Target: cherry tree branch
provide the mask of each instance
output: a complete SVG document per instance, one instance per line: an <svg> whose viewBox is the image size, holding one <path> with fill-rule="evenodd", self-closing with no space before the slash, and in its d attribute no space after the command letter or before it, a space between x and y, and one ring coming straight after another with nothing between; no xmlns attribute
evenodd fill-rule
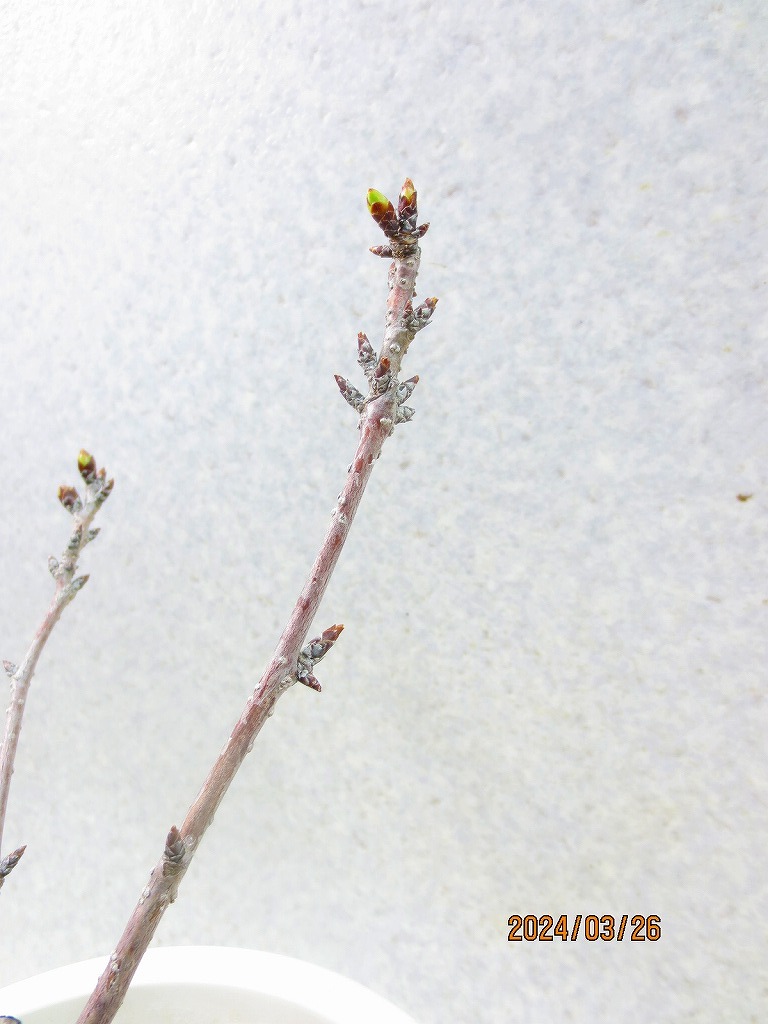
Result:
<svg viewBox="0 0 768 1024"><path fill-rule="evenodd" d="M3 665L11 683L11 696L6 718L6 726L0 753L0 850L11 782L21 726L30 684L41 653L62 612L88 580L88 575L75 576L79 558L83 549L100 531L91 527L94 516L111 492L115 481L107 480L105 469L97 470L93 457L82 449L78 458L78 468L85 485L84 498L80 497L75 487L63 486L59 488L58 497L62 504L73 516L74 527L67 546L60 560L49 557L49 569L55 581L54 595L46 614L24 659L19 666L4 660ZM0 888L27 848L23 845L0 859Z"/></svg>
<svg viewBox="0 0 768 1024"><path fill-rule="evenodd" d="M388 238L388 244L371 250L391 260L384 340L378 358L365 335L358 335L358 360L369 385L366 397L344 378L335 377L343 397L360 413L360 438L324 540L304 586L268 666L179 829L174 825L167 834L163 855L155 866L123 933L77 1024L109 1024L119 1008L132 978L165 910L173 901L194 854L234 776L281 695L297 681L320 690L312 668L337 639L343 627L335 624L308 644L304 642L347 537L367 483L383 445L397 423L409 420L414 411L404 404L419 378L398 382L401 362L416 332L427 324L438 300L430 299L414 310L412 303L420 256L418 242L428 225L417 226L416 191L408 178L401 191L397 210L383 195L372 188L367 195L370 213Z"/></svg>

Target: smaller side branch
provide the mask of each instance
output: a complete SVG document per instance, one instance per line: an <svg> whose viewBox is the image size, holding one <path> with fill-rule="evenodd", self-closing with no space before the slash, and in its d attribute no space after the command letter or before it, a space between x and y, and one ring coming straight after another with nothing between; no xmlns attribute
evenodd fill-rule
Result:
<svg viewBox="0 0 768 1024"><path fill-rule="evenodd" d="M65 608L88 581L88 575L76 576L79 557L84 547L95 538L99 531L91 527L92 520L113 489L114 480L106 478L106 470L97 468L95 461L87 451L81 450L78 457L78 468L85 486L83 497L73 486L61 486L58 492L60 502L73 518L73 529L66 547L60 559L51 556L47 564L55 582L54 596L46 614L21 664L3 663L11 684L11 695L6 717L6 726L0 753L0 850L19 736L29 688L39 658L47 640ZM0 860L0 889L11 871L19 861L26 847L20 847Z"/></svg>

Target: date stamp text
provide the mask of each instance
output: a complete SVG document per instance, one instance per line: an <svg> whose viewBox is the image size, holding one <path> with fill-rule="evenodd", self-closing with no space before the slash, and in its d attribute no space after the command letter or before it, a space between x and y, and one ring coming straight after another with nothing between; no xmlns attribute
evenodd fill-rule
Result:
<svg viewBox="0 0 768 1024"><path fill-rule="evenodd" d="M580 938L590 941L623 941L625 937L631 941L658 941L662 934L661 916L657 915L622 915L619 919L613 915L577 914L569 919L568 915L553 916L545 915L511 915L508 921L509 930L508 941L575 941Z"/></svg>

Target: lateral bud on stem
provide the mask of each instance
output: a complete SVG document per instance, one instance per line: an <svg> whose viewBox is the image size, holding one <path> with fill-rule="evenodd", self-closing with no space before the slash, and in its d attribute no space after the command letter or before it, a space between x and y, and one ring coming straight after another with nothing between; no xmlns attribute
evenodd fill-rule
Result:
<svg viewBox="0 0 768 1024"><path fill-rule="evenodd" d="M19 862L26 849L26 844L15 850L0 861L0 888L5 879Z"/></svg>
<svg viewBox="0 0 768 1024"><path fill-rule="evenodd" d="M428 298L416 308L407 311L408 326L410 330L416 332L427 326L439 299L433 297Z"/></svg>
<svg viewBox="0 0 768 1024"><path fill-rule="evenodd" d="M177 827L173 824L166 838L163 857L164 861L163 868L163 874L166 875L177 868L183 861L186 850L186 844Z"/></svg>
<svg viewBox="0 0 768 1024"><path fill-rule="evenodd" d="M383 394L387 389L391 381L391 375L390 371L391 365L391 360L386 356L382 356L373 372L371 379L371 383L372 389L375 394Z"/></svg>
<svg viewBox="0 0 768 1024"><path fill-rule="evenodd" d="M344 628L342 624L336 624L323 631L320 637L316 637L307 644L300 653L297 662L297 669L296 676L298 681L320 692L322 687L312 672L314 665L324 657L336 641Z"/></svg>
<svg viewBox="0 0 768 1024"><path fill-rule="evenodd" d="M315 662L320 661L337 640L344 628L342 624L336 624L323 631L320 637L312 640L303 649L302 653L304 653Z"/></svg>
<svg viewBox="0 0 768 1024"><path fill-rule="evenodd" d="M78 551L82 545L83 531L82 523L78 523L69 540L67 547L67 552L74 553Z"/></svg>
<svg viewBox="0 0 768 1024"><path fill-rule="evenodd" d="M359 331L358 336L358 362L367 376L372 372L376 364L376 355L365 333Z"/></svg>
<svg viewBox="0 0 768 1024"><path fill-rule="evenodd" d="M346 379L337 374L334 376L342 396L353 409L358 412L362 411L365 401L364 396Z"/></svg>
<svg viewBox="0 0 768 1024"><path fill-rule="evenodd" d="M101 482L99 491L94 500L97 507L100 507L109 496L114 486L114 478L104 481L105 474L103 469L99 471L98 478Z"/></svg>
<svg viewBox="0 0 768 1024"><path fill-rule="evenodd" d="M82 501L76 489L71 486L61 485L58 490L58 499L66 510L72 514L74 514L82 510Z"/></svg>
<svg viewBox="0 0 768 1024"><path fill-rule="evenodd" d="M415 375L404 382L402 382L397 386L396 399L399 405L401 405L410 398L419 380L419 375Z"/></svg>

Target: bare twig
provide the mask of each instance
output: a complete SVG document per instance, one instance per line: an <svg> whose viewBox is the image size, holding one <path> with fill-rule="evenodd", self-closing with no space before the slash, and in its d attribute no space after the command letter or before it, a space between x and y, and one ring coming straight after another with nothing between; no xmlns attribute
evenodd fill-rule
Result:
<svg viewBox="0 0 768 1024"><path fill-rule="evenodd" d="M82 499L73 486L59 487L58 496L62 504L73 516L74 527L67 546L60 560L50 557L48 565L55 582L54 596L44 619L23 661L17 666L7 661L2 662L11 682L11 697L6 718L6 727L0 754L0 848L20 729L30 684L40 655L50 634L63 611L89 579L87 575L75 576L81 550L100 532L90 527L94 516L111 492L114 480L106 480L105 469L97 470L93 457L83 449L78 456L78 468L86 488ZM0 888L23 854L26 847L22 846L0 860Z"/></svg>
<svg viewBox="0 0 768 1024"><path fill-rule="evenodd" d="M312 668L341 633L341 625L332 626L306 646L304 642L346 539L373 466L396 423L410 419L413 413L404 403L419 378L400 384L397 378L402 360L415 333L428 322L437 300L430 299L414 310L412 302L420 255L418 241L428 226L417 227L416 193L410 179L402 187L397 211L384 196L372 189L368 194L369 210L390 241L376 253L392 259L384 340L378 358L364 334L358 337L358 359L370 387L365 397L341 377L336 378L343 396L360 414L360 439L325 538L271 660L181 826L169 829L162 857L153 870L121 938L77 1024L109 1024L120 1005L138 965L166 908L176 898L178 887L203 836L235 774L280 696L297 680L319 690Z"/></svg>

